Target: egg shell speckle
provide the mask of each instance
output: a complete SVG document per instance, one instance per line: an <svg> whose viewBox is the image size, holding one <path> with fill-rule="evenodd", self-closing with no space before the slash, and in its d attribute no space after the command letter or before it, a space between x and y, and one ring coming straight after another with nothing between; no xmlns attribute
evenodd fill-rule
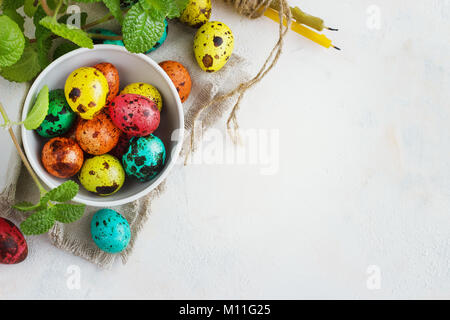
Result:
<svg viewBox="0 0 450 320"><path fill-rule="evenodd" d="M72 110L80 115L84 119L92 119L97 115L106 104L106 100L109 90L107 79L105 77L99 70L91 67L83 67L75 70L69 75L66 81L64 90L66 99Z"/></svg>
<svg viewBox="0 0 450 320"><path fill-rule="evenodd" d="M158 128L160 121L160 113L155 102L143 96L135 94L124 94L116 97L109 105L109 111L111 118L115 125L128 135L131 136L145 136L153 132Z"/></svg>
<svg viewBox="0 0 450 320"><path fill-rule="evenodd" d="M85 161L79 175L79 179L84 188L89 191L104 196L111 195L118 191L123 186L125 179L125 172L119 160L111 155L107 154L105 155L95 156Z"/></svg>
<svg viewBox="0 0 450 320"><path fill-rule="evenodd" d="M46 138L51 138L65 134L72 126L76 120L77 116L71 109L66 100L64 94L64 90L60 89L56 89L49 92L49 106L48 113L44 120L41 124L36 130L39 135Z"/></svg>
<svg viewBox="0 0 450 320"><path fill-rule="evenodd" d="M162 107L162 99L161 95L157 89L153 86L149 84L141 82L136 82L138 83L133 83L126 86L120 93L121 95L130 93L134 94L138 94L148 98L156 103L158 107L158 110L161 111Z"/></svg>
<svg viewBox="0 0 450 320"><path fill-rule="evenodd" d="M113 149L118 143L121 133L120 129L115 126L108 114L107 115L104 111L94 118L95 119L87 120L81 119L77 124L75 135L76 140L84 151L90 154L97 155L101 155L106 153Z"/></svg>
<svg viewBox="0 0 450 320"><path fill-rule="evenodd" d="M205 23L209 21L211 14L211 0L189 0L189 1L185 9L182 13L180 17L180 21L192 27L197 28L201 27Z"/></svg>
<svg viewBox="0 0 450 320"><path fill-rule="evenodd" d="M166 151L163 143L159 138L152 134L148 136L137 138L135 137L131 139L128 151L123 155L122 160L126 174L135 177L142 182L148 181L152 179L161 171L164 166L166 155Z"/></svg>
<svg viewBox="0 0 450 320"><path fill-rule="evenodd" d="M82 168L84 157L83 151L75 141L69 138L59 137L55 137L48 141L43 147L41 155L41 159L44 166L47 171L54 176L61 178L68 178L73 176Z"/></svg>
<svg viewBox="0 0 450 320"><path fill-rule="evenodd" d="M190 93L192 84L191 78L188 71L181 63L175 61L167 60L169 61L164 61L159 64L161 67L167 74L174 84L182 102L186 101Z"/></svg>
<svg viewBox="0 0 450 320"><path fill-rule="evenodd" d="M197 62L201 69L208 72L214 72L220 70L230 58L234 48L234 37L230 28L224 23L216 21L212 21L206 23L198 29L194 39L194 52Z"/></svg>
<svg viewBox="0 0 450 320"><path fill-rule="evenodd" d="M101 250L110 253L117 253L122 251L127 247L131 237L130 227L128 221L119 213L111 209L101 209L94 214L91 221L91 235L94 242Z"/></svg>
<svg viewBox="0 0 450 320"><path fill-rule="evenodd" d="M100 63L93 66L95 68L101 72L105 77L108 83L109 92L106 99L106 103L108 103L112 101L118 93L119 91L120 82L118 70L116 68L113 64L104 62L105 63Z"/></svg>

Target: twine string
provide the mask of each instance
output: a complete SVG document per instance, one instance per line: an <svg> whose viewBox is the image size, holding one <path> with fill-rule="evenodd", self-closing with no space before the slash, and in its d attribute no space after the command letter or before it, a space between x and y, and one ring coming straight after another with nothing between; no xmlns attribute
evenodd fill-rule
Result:
<svg viewBox="0 0 450 320"><path fill-rule="evenodd" d="M288 31L291 23L292 17L287 0L223 0L227 3L232 4L238 13L252 19L262 16L272 2L276 1L279 5L279 16L280 20L279 29L279 38L272 50L257 74L251 79L238 85L236 88L227 93L213 99L208 103L197 110L193 117L193 125L191 130L190 143L186 155L185 164L187 164L190 154L195 151L195 128L197 120L206 109L215 104L217 104L238 94L238 97L228 118L227 123L227 129L234 143L240 141L238 132L239 128L236 115L240 107L240 103L246 91L263 79L266 75L276 64L282 52L284 37ZM283 25L284 16L286 19L286 26Z"/></svg>

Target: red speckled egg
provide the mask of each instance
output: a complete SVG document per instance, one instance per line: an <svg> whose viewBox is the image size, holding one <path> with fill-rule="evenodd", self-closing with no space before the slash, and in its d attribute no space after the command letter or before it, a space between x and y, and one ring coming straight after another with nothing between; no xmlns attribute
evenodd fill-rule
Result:
<svg viewBox="0 0 450 320"><path fill-rule="evenodd" d="M4 218L0 218L0 263L5 264L16 264L21 262L25 260L28 253L28 249L26 241L23 235L19 229L10 221Z"/></svg>
<svg viewBox="0 0 450 320"><path fill-rule="evenodd" d="M129 142L131 138L132 137L127 135L123 132L122 131L117 144L109 153L119 159L120 162L122 159L123 154L125 154L128 150L129 146Z"/></svg>
<svg viewBox="0 0 450 320"><path fill-rule="evenodd" d="M109 105L110 116L115 125L121 129L125 133L129 136L145 136L150 134L158 128L160 121L160 113L155 102L143 96L135 94L124 94L116 97Z"/></svg>
<svg viewBox="0 0 450 320"><path fill-rule="evenodd" d="M164 61L159 64L161 67L167 74L170 78L174 84L177 90L181 100L181 102L185 102L190 94L192 82L191 83L191 78L188 71L183 65L178 62L174 61Z"/></svg>
<svg viewBox="0 0 450 320"><path fill-rule="evenodd" d="M93 155L101 155L107 153L115 147L119 139L121 132L114 124L108 114L102 111L98 116L91 120L80 119L77 126L75 134L76 140L84 151Z"/></svg>
<svg viewBox="0 0 450 320"><path fill-rule="evenodd" d="M118 70L116 68L113 64L104 62L106 63L100 63L93 66L95 68L101 72L105 77L108 83L109 91L109 92L106 99L106 103L108 103L112 101L116 96L118 94L119 90L120 83Z"/></svg>
<svg viewBox="0 0 450 320"><path fill-rule="evenodd" d="M68 178L74 176L81 168L83 164L84 158L83 152L77 143L73 140L69 138L57 137L48 141L43 148L41 157L43 165L48 172L54 176L61 178Z"/></svg>

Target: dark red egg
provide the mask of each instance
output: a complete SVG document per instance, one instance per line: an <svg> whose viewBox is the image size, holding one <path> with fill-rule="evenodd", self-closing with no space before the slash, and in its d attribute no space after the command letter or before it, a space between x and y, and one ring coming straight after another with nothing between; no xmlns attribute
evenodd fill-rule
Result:
<svg viewBox="0 0 450 320"><path fill-rule="evenodd" d="M146 136L154 132L158 128L160 121L160 113L155 102L143 96L135 94L124 94L116 97L109 105L109 112L112 120L116 126L129 136Z"/></svg>
<svg viewBox="0 0 450 320"><path fill-rule="evenodd" d="M121 162L123 154L125 154L128 150L129 146L129 142L131 138L131 136L129 136L122 132L119 138L119 140L117 144L109 153L114 156L117 157Z"/></svg>
<svg viewBox="0 0 450 320"><path fill-rule="evenodd" d="M28 247L25 239L23 235L19 229L10 221L4 218L0 218L0 263L5 264L16 264L21 262L25 260L27 256L28 252Z"/></svg>

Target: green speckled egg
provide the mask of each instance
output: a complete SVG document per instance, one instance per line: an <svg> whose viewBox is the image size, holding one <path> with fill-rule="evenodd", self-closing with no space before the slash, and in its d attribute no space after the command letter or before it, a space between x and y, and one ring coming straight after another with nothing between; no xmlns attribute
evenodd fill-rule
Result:
<svg viewBox="0 0 450 320"><path fill-rule="evenodd" d="M197 62L201 69L208 72L214 72L220 70L226 63L229 59L234 49L234 37L232 32L228 26L221 22L216 21L212 21L206 23L198 29L194 39L194 52Z"/></svg>
<svg viewBox="0 0 450 320"><path fill-rule="evenodd" d="M77 115L72 111L65 98L64 94L64 90L60 89L56 89L49 92L49 107L47 116L41 124L36 130L39 135L46 138L51 138L59 136L65 134L71 127L74 123L76 119Z"/></svg>
<svg viewBox="0 0 450 320"><path fill-rule="evenodd" d="M161 171L164 166L166 155L164 144L159 138L152 134L144 137L135 137L130 140L130 144L127 152L122 156L122 162L127 175L136 177L139 181L144 182L152 179Z"/></svg>
<svg viewBox="0 0 450 320"><path fill-rule="evenodd" d="M129 223L127 221L121 214L111 209L101 209L95 213L91 221L91 236L96 245L102 250L109 253L117 253L123 251L127 246L130 240L131 235Z"/></svg>

